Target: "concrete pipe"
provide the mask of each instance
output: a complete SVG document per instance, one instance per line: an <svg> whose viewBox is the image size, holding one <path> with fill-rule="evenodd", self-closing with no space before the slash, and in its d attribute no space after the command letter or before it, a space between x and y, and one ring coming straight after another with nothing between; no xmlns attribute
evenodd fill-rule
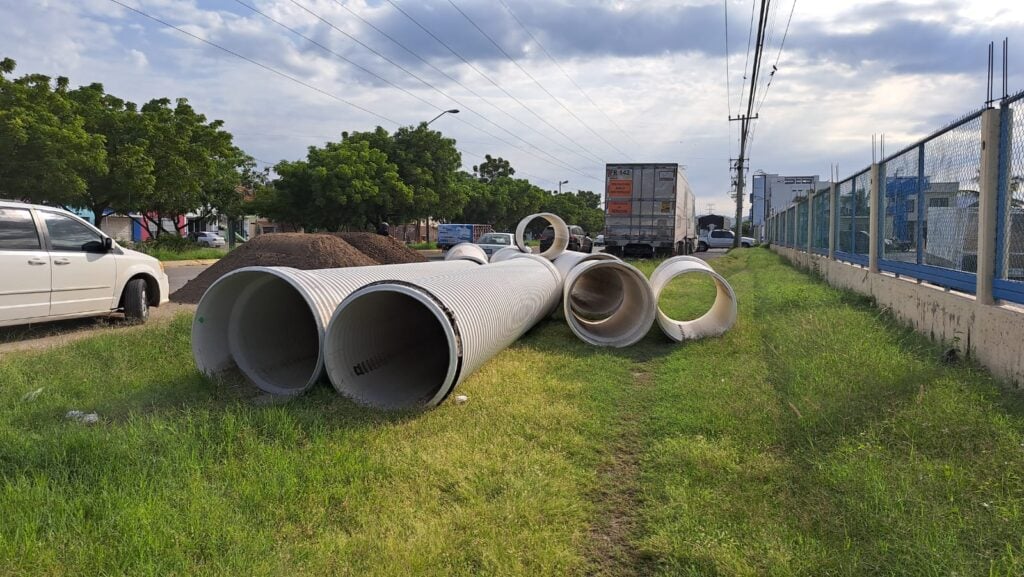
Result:
<svg viewBox="0 0 1024 577"><path fill-rule="evenodd" d="M464 242L452 246L446 253L444 257L445 261L458 259L469 260L481 264L488 264L488 258L486 252L478 245L474 243Z"/></svg>
<svg viewBox="0 0 1024 577"><path fill-rule="evenodd" d="M510 246L499 249L493 253L489 262L494 263L500 262L519 254L528 254L521 251L517 246Z"/></svg>
<svg viewBox="0 0 1024 577"><path fill-rule="evenodd" d="M524 238L526 227L534 220L538 218L543 218L553 227L554 235L552 245L546 250L538 254L540 256L550 260L554 260L558 256L568 247L569 239L569 232L568 227L564 221L556 215L551 213L536 213L522 219L517 226L514 238L516 244L521 251L528 253L532 252L530 248L526 245Z"/></svg>
<svg viewBox="0 0 1024 577"><path fill-rule="evenodd" d="M404 280L478 268L476 262L461 260L304 271L287 267L249 267L236 270L217 280L206 292L198 304L192 327L192 349L197 369L211 376L236 368L261 390L277 395L294 395L305 391L317 381L323 370L322 340L326 324L337 305L352 292L368 283L386 280Z"/></svg>
<svg viewBox="0 0 1024 577"><path fill-rule="evenodd" d="M657 310L656 299L651 287L643 273L631 265L617 260L591 260L583 262L570 270L563 287L563 313L571 330L583 341L597 346L626 347L639 341L648 333L654 322Z"/></svg>
<svg viewBox="0 0 1024 577"><path fill-rule="evenodd" d="M458 384L546 316L558 298L561 282L557 271L551 263L537 256L524 254L489 266L406 282L385 282L368 285L351 294L337 309L327 328L324 350L327 374L337 390L360 404L386 409L431 408L443 401Z"/></svg>
<svg viewBox="0 0 1024 577"><path fill-rule="evenodd" d="M688 321L679 321L669 318L658 306L657 313L657 321L663 332L672 339L678 342L682 341L722 335L735 324L737 316L737 302L735 294L729 283L705 262L698 258L687 256L678 256L667 260L657 267L651 276L650 283L656 299L660 299L661 292L673 278L685 274L702 274L710 276L716 284L716 298L708 312L696 319Z"/></svg>

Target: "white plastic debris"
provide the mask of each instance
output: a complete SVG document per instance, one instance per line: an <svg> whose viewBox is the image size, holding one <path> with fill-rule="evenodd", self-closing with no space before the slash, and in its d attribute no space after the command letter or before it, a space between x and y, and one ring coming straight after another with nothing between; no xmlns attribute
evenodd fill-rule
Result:
<svg viewBox="0 0 1024 577"><path fill-rule="evenodd" d="M65 416L66 419L73 420L85 424L94 424L99 421L99 417L97 413L87 413L77 410L73 410L68 412Z"/></svg>
<svg viewBox="0 0 1024 577"><path fill-rule="evenodd" d="M468 396L464 395L456 395L455 398L455 402L458 404L463 404L467 402L468 402Z"/></svg>
<svg viewBox="0 0 1024 577"><path fill-rule="evenodd" d="M43 392L44 388L41 387L33 391L28 392L22 397L22 401L33 401Z"/></svg>

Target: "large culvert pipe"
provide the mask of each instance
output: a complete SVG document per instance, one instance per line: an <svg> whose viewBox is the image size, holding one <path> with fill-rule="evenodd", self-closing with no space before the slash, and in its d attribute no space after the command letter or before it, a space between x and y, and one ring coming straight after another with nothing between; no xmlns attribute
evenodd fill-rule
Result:
<svg viewBox="0 0 1024 577"><path fill-rule="evenodd" d="M636 343L647 334L654 322L656 314L656 300L649 283L641 271L626 263L616 260L589 260L581 263L570 270L563 288L563 313L571 330L583 341L597 346L625 347Z"/></svg>
<svg viewBox="0 0 1024 577"><path fill-rule="evenodd" d="M192 328L192 349L197 369L211 376L236 368L260 389L273 394L294 395L303 392L317 381L323 369L322 342L325 326L337 305L352 292L368 283L386 280L404 280L477 268L478 263L461 260L304 271L287 267L248 267L236 270L217 280L204 294L197 307Z"/></svg>
<svg viewBox="0 0 1024 577"><path fill-rule="evenodd" d="M441 403L460 382L542 319L557 302L561 283L557 271L550 262L533 255L523 255L489 266L406 282L387 282L371 284L354 292L337 308L325 333L324 352L327 374L337 390L360 404L387 409L429 408Z"/></svg>
<svg viewBox="0 0 1024 577"><path fill-rule="evenodd" d="M490 262L495 263L508 259L520 254L531 254L533 253L524 252L516 246L511 246L507 247L504 247L496 251L491 255Z"/></svg>
<svg viewBox="0 0 1024 577"><path fill-rule="evenodd" d="M656 299L660 299L661 292L673 278L685 274L702 274L710 276L716 284L716 298L708 312L696 319L688 321L680 321L669 318L658 306L657 313L657 321L663 332L675 341L689 340L722 335L733 326L737 317L737 302L735 294L729 283L703 260L689 256L678 256L667 260L657 267L651 276L650 283Z"/></svg>
<svg viewBox="0 0 1024 577"><path fill-rule="evenodd" d="M565 251L552 261L556 268L559 272L564 282L570 271L581 263L598 260L610 260L619 261L620 259L607 253L586 253L575 251ZM613 295L611 300L615 300L615 307L621 300L621 286L610 289L615 293L619 295L618 299ZM558 318L562 316L562 306L556 307L554 317ZM605 315L610 314L611 310L607 309L604 313ZM578 303L574 302L574 308ZM603 314L598 311L598 315Z"/></svg>
<svg viewBox="0 0 1024 577"><path fill-rule="evenodd" d="M486 252L478 245L474 243L464 242L452 246L445 254L444 260L455 260L459 259L468 260L481 264L488 264L488 258Z"/></svg>
<svg viewBox="0 0 1024 577"><path fill-rule="evenodd" d="M544 219L553 227L554 237L551 246L546 250L538 254L540 256L550 260L554 260L558 256L567 248L569 241L569 232L568 227L562 218L552 213L535 213L524 218L518 223L514 237L516 245L522 252L530 253L531 249L526 245L524 236L527 226L534 220L538 218Z"/></svg>

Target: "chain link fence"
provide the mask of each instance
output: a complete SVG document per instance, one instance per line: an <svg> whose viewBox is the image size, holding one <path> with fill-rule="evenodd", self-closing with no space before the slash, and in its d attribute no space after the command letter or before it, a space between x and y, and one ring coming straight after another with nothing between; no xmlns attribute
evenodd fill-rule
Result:
<svg viewBox="0 0 1024 577"><path fill-rule="evenodd" d="M1001 155L1005 157L1001 163L1001 190L999 222L1001 231L1006 232L1002 236L1005 240L997 251L997 273L1000 278L1013 281L1024 281L1024 93L1020 93L1004 105L1002 118L1004 127L1001 151Z"/></svg>
<svg viewBox="0 0 1024 577"><path fill-rule="evenodd" d="M841 253L853 253L853 226L854 204L854 183L852 177L847 180L840 182L837 188L838 198L838 222L836 230L836 250Z"/></svg>
<svg viewBox="0 0 1024 577"><path fill-rule="evenodd" d="M922 189L919 168L921 144L920 144L879 164L879 175L881 191L882 227L883 242L881 259L894 261L919 264L918 251L922 229L919 225L923 219L919 218L919 197Z"/></svg>
<svg viewBox="0 0 1024 577"><path fill-rule="evenodd" d="M830 196L830 191L824 190L816 193L813 197L812 249L816 252L823 253L827 253L829 244L829 238Z"/></svg>
<svg viewBox="0 0 1024 577"><path fill-rule="evenodd" d="M809 204L806 200L796 205L796 240L797 246L806 249L808 242L809 214Z"/></svg>

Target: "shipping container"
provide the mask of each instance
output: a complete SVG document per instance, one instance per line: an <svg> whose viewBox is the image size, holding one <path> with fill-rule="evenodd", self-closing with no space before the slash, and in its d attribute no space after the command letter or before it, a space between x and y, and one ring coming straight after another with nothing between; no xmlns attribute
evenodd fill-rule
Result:
<svg viewBox="0 0 1024 577"><path fill-rule="evenodd" d="M632 164L607 164L606 169L605 205L606 209L604 237L607 252L617 255L646 258L693 253L698 234L695 216L695 198L684 174L678 164Z"/></svg>

